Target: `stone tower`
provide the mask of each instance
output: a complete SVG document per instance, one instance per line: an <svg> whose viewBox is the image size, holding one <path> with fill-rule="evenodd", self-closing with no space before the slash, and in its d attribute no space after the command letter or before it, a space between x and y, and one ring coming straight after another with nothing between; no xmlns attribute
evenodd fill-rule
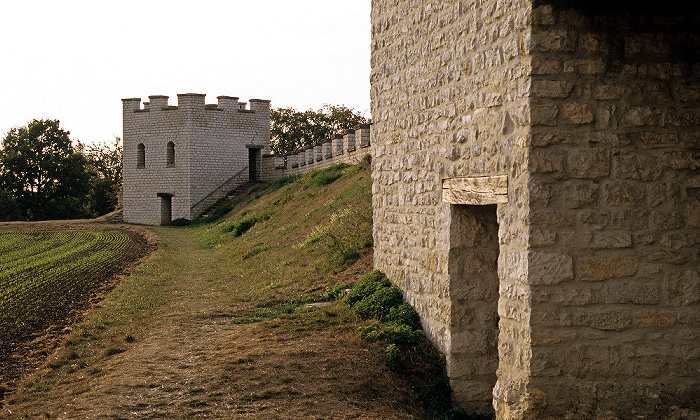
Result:
<svg viewBox="0 0 700 420"><path fill-rule="evenodd" d="M375 265L401 287L420 314L427 333L445 354L456 401L471 412L493 412L502 419L593 418L651 418L668 413L672 405L700 410L700 12L696 5L680 1L415 0L372 0L372 44L373 186Z"/></svg>
<svg viewBox="0 0 700 420"><path fill-rule="evenodd" d="M259 176L262 152L269 151L270 133L270 101L251 99L249 108L235 97L218 96L218 104L207 105L203 94L178 94L178 106L168 106L168 96L149 96L149 102L145 102L142 108L140 98L123 99L123 197L124 221L131 223L152 225L165 224L176 218L195 219L210 205L241 183Z"/></svg>

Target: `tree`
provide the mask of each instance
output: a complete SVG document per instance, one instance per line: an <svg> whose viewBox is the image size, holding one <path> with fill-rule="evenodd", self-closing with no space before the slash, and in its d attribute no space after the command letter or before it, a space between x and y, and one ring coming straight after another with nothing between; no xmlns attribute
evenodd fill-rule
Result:
<svg viewBox="0 0 700 420"><path fill-rule="evenodd" d="M87 160L87 168L91 176L91 189L88 197L91 211L96 215L101 215L106 214L116 209L122 181L122 154L123 150L120 138L116 137L112 145L105 143L86 145L79 143L77 148L79 152L83 154Z"/></svg>
<svg viewBox="0 0 700 420"><path fill-rule="evenodd" d="M89 216L90 212L84 202L90 186L90 176L86 169L87 161L83 155L76 152L69 137L69 132L60 128L58 120L38 120L34 119L25 127L12 128L3 139L0 154L0 187L11 194L18 207L21 219L34 220L77 218Z"/></svg>
<svg viewBox="0 0 700 420"><path fill-rule="evenodd" d="M21 219L20 209L15 198L12 193L4 189L0 189L0 221L13 221Z"/></svg>
<svg viewBox="0 0 700 420"><path fill-rule="evenodd" d="M292 108L279 108L271 110L271 147L274 153L279 154L291 153L303 146L311 145L359 125L370 122L358 112L350 108L340 105L335 106L327 104L317 111L310 110L304 111L298 111Z"/></svg>

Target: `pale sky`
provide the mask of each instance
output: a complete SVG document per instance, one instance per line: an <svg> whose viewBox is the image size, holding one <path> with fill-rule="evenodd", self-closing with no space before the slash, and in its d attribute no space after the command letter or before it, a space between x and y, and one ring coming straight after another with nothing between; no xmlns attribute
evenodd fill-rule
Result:
<svg viewBox="0 0 700 420"><path fill-rule="evenodd" d="M370 0L239 0L194 2L153 0L86 1L72 0L17 0L0 3L0 136L4 137L11 127L26 125L31 119L50 118L60 120L62 128L71 132L71 138L83 142L112 142L115 136L122 137L121 98L139 97L146 102L149 95L168 95L170 105L177 105L177 93L205 93L207 103L216 103L219 95L238 96L242 102L252 98L272 100L271 107L292 107L300 110L319 109L326 103L351 107L369 117L370 29Z"/></svg>

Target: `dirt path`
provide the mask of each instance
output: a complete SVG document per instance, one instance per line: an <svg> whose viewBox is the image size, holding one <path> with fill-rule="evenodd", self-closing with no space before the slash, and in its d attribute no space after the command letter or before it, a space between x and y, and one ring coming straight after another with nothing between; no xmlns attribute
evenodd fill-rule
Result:
<svg viewBox="0 0 700 420"><path fill-rule="evenodd" d="M227 264L221 264L222 255L210 249L199 249L191 230L163 228L156 230L163 240L161 250L121 284L48 360L48 364L35 374L7 403L0 416L4 418L118 419L137 418L366 418L413 418L418 414L409 401L410 390L378 362L378 352L359 341L351 316L341 301L317 310L324 321L340 320L334 328L311 328L293 316L250 324L232 324L233 314L250 305L250 291L237 289L235 274ZM370 258L365 257L355 269L366 272L370 270Z"/></svg>

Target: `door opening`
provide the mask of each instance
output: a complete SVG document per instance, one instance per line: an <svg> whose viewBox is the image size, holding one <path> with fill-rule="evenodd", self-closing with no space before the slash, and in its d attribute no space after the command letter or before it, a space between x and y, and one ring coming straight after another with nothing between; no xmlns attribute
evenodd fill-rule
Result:
<svg viewBox="0 0 700 420"><path fill-rule="evenodd" d="M258 179L258 159L261 153L259 148L249 148L249 180L254 181Z"/></svg>
<svg viewBox="0 0 700 420"><path fill-rule="evenodd" d="M451 342L448 358L449 375L455 392L466 409L471 412L493 415L492 400L492 392L497 380L496 373L498 366L498 308L499 286L497 265L499 255L497 209L497 205L451 205L450 244L448 268L450 281L451 319Z"/></svg>
<svg viewBox="0 0 700 420"><path fill-rule="evenodd" d="M170 224L172 217L172 195L165 193L158 193L158 197L160 197L161 209L161 217L160 224L163 226Z"/></svg>

